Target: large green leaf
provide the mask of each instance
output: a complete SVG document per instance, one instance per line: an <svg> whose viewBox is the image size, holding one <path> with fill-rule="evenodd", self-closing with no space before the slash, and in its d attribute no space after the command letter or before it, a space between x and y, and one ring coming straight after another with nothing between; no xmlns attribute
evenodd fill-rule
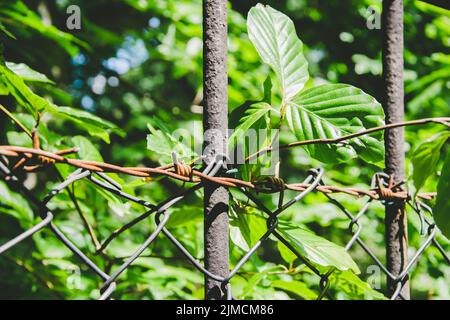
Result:
<svg viewBox="0 0 450 320"><path fill-rule="evenodd" d="M26 108L29 113L36 117L37 113L49 108L50 104L47 100L33 93L33 91L27 86L22 78L7 67L5 62L1 56L0 59L0 84L1 88L0 93L2 95L7 95L9 94L13 96L19 104Z"/></svg>
<svg viewBox="0 0 450 320"><path fill-rule="evenodd" d="M6 62L6 66L17 75L21 77L24 81L31 82L37 82L54 84L54 82L47 78L47 76L32 69L28 66L27 65L22 63L18 64L10 62Z"/></svg>
<svg viewBox="0 0 450 320"><path fill-rule="evenodd" d="M313 300L317 298L317 293L316 293L312 290L303 282L298 281L294 280L287 281L281 280L276 280L271 283L271 286L294 294L306 300Z"/></svg>
<svg viewBox="0 0 450 320"><path fill-rule="evenodd" d="M309 77L308 70L308 65L303 53L303 44L297 36L294 25L291 19L282 13L268 6L259 4L249 10L247 25L249 37L264 62L271 66L277 75L281 85L283 101L286 101L295 96L304 86Z"/></svg>
<svg viewBox="0 0 450 320"><path fill-rule="evenodd" d="M435 172L438 162L440 158L441 152L442 147L445 143L450 137L450 132L442 132L422 142L415 150L412 158L413 170L413 179L416 190L417 193L425 183L428 178Z"/></svg>
<svg viewBox="0 0 450 320"><path fill-rule="evenodd" d="M266 233L267 229L266 219L254 209L249 207L242 207L234 206L231 208L230 219L230 233L231 239L235 245L246 251L247 251Z"/></svg>
<svg viewBox="0 0 450 320"><path fill-rule="evenodd" d="M359 300L386 300L387 298L381 293L371 288L369 284L363 281L357 276L353 272L346 270L348 271L334 271L330 277L331 284L338 290L340 296L346 299Z"/></svg>
<svg viewBox="0 0 450 320"><path fill-rule="evenodd" d="M90 135L98 137L102 139L109 144L110 141L109 136L109 132L113 132L119 135L124 136L125 132L112 123L97 116L89 112L83 110L67 107L54 106L53 104L48 106L47 110L55 116L71 121L81 128L87 131Z"/></svg>
<svg viewBox="0 0 450 320"><path fill-rule="evenodd" d="M86 138L82 136L75 136L71 139L73 143L78 149L78 157L83 160L88 160L92 161L103 162L103 158L100 153L94 145Z"/></svg>
<svg viewBox="0 0 450 320"><path fill-rule="evenodd" d="M0 212L10 215L20 220L21 224L25 226L29 225L33 220L34 215L32 210L28 203L21 195L10 190L4 182L0 181Z"/></svg>
<svg viewBox="0 0 450 320"><path fill-rule="evenodd" d="M448 152L445 160L444 165L441 176L438 183L436 203L433 212L434 219L437 225L446 238L450 239L450 180L450 152Z"/></svg>
<svg viewBox="0 0 450 320"><path fill-rule="evenodd" d="M303 91L290 102L286 112L286 118L289 126L299 140L325 139L336 138L383 124L384 113L380 104L372 97L359 89L347 84L325 84ZM344 144L310 144L305 147L311 156L323 162L347 161L358 156L369 163L378 163L384 159L384 145L380 134L373 136L364 136L355 138Z"/></svg>
<svg viewBox="0 0 450 320"><path fill-rule="evenodd" d="M200 206L190 205L184 205L179 208L175 208L171 211L171 215L169 220L166 225L166 227L171 228L176 228L196 224L203 220L202 209Z"/></svg>
<svg viewBox="0 0 450 320"><path fill-rule="evenodd" d="M289 225L285 225L276 229L284 239L305 259L316 265L324 267L334 267L340 270L353 270L356 274L360 272L358 267L346 250L342 247L335 244L325 239L302 227Z"/></svg>

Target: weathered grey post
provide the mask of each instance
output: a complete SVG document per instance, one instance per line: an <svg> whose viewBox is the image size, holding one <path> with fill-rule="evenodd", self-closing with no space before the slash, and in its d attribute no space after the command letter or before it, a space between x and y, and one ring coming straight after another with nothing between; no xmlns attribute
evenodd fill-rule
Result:
<svg viewBox="0 0 450 320"><path fill-rule="evenodd" d="M404 121L404 100L403 77L403 0L383 0L382 22L383 44L383 68L384 94L385 99L384 106L387 124ZM386 231L386 248L387 268L394 275L400 274L407 264L407 250L408 246L407 223L404 201L395 201L386 203L385 223ZM394 175L395 183L404 180L405 174L404 129L404 127L386 130L385 136L386 158L386 173ZM405 282L401 291L402 298L409 299L409 282ZM388 276L388 290L391 295L395 290L395 284Z"/></svg>
<svg viewBox="0 0 450 320"><path fill-rule="evenodd" d="M228 107L227 84L227 0L203 0L203 57L204 97L203 125L205 132L205 139L204 148L206 152L207 161L211 161L215 154L227 154ZM227 189L214 183L206 183L204 190L204 220L205 264L207 269L214 274L225 277L229 272L229 252L228 207L229 194ZM218 281L205 277L205 299L225 299L226 293Z"/></svg>

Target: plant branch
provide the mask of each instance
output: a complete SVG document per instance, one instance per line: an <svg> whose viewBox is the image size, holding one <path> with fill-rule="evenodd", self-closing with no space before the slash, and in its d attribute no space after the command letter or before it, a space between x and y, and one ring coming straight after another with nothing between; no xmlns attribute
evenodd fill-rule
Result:
<svg viewBox="0 0 450 320"><path fill-rule="evenodd" d="M31 138L32 136L31 132L10 112L1 104L0 105L0 109L18 126Z"/></svg>
<svg viewBox="0 0 450 320"><path fill-rule="evenodd" d="M93 228L87 219L87 218L79 205L79 204L74 194L75 188L73 184L73 190L70 190L70 188L66 188L70 198L73 203L78 214L83 222L84 225L87 230L93 244L96 250L97 250L101 247L100 243L97 238L93 229Z"/></svg>
<svg viewBox="0 0 450 320"><path fill-rule="evenodd" d="M394 128L435 123L443 125L450 128L450 117L444 117L442 118L428 118L396 123L389 124L377 127L372 128L362 131L350 134L340 137L336 138L324 139L317 139L298 141L284 145L282 145L275 149L269 146L247 157L246 161L249 161L255 158L257 158L265 154L278 150L286 149L313 144L336 144L348 140L362 136L381 131Z"/></svg>

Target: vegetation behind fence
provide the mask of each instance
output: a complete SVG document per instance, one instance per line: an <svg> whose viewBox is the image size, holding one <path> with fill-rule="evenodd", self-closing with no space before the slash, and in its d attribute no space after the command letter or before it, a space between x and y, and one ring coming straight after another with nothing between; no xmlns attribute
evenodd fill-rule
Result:
<svg viewBox="0 0 450 320"><path fill-rule="evenodd" d="M224 148L232 151L247 138L251 129L268 133L256 151L244 147L244 163L233 163L233 153L204 156L173 134L176 129L186 128L194 145L203 144L198 136L202 106L201 4L194 1L169 1L158 4L129 1L114 5L82 3L81 10L66 10L65 3L42 2L37 6L20 1L8 1L0 5L3 56L0 68L2 127L1 163L0 270L5 276L0 281L2 298L175 298L190 299L203 297L204 276L220 286L227 298L362 299L405 298L405 285L409 280L413 298L448 298L448 192L449 156L445 157L449 132L448 101L445 47L449 45L442 24L449 18L447 10L420 2L405 1L406 27L412 18L422 21L413 34L406 32L406 116L414 120L384 124L384 110L374 97L382 96L377 44L378 31L366 26L368 2L362 1L339 8L354 24L338 27L329 21L336 9L333 4L296 8L289 0L281 10L293 13L293 20L277 10L261 5L250 9L238 2L229 11L228 89L230 140ZM205 255L228 256L228 248L213 246L204 252L203 229L203 186L229 190L229 272L216 274ZM407 264L394 274L386 261L384 207L396 202L406 205L409 239ZM384 156L383 132L405 127L407 143L407 181L382 172ZM81 30L61 32L51 24L67 29L66 18L80 13ZM102 9L117 23L112 27L94 15ZM307 25L313 22L329 32L321 39ZM273 164L275 169L271 175L260 174ZM421 36L426 44L417 48L415 43ZM340 57L334 47L342 49L346 57ZM47 44L58 44L49 52ZM361 50L360 39L368 41ZM56 53L64 50L71 58Z"/></svg>

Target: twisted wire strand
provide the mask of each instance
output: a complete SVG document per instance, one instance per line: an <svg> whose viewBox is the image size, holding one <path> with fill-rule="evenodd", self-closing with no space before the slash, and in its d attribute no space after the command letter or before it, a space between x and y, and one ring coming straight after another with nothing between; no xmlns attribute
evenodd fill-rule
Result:
<svg viewBox="0 0 450 320"><path fill-rule="evenodd" d="M261 193L273 193L284 189L299 192L303 192L309 188L310 184L305 182L299 183L286 184L279 178L270 177L264 181L265 187L261 187L260 181L247 181L229 177L213 177L194 169L185 163L172 164L153 168L147 167L124 167L104 162L99 162L87 160L82 160L64 157L64 155L76 152L75 148L68 149L55 152L50 152L38 149L16 146L2 145L0 148L0 154L10 158L20 158L24 156L28 158L34 156L42 156L51 160L51 164L62 163L78 168L100 173L109 172L124 174L144 178L154 177L155 175L162 176L166 176L184 182L199 183L203 180L207 180L231 188L248 188ZM326 194L335 193L342 193L357 197L369 197L375 200L391 199L408 200L409 196L408 192L403 190L397 191L387 188L382 190L376 189L367 190L350 187L345 187L330 185L320 185L315 188L316 191ZM417 199L429 200L435 197L437 193L418 193ZM26 172L31 169L26 167Z"/></svg>

